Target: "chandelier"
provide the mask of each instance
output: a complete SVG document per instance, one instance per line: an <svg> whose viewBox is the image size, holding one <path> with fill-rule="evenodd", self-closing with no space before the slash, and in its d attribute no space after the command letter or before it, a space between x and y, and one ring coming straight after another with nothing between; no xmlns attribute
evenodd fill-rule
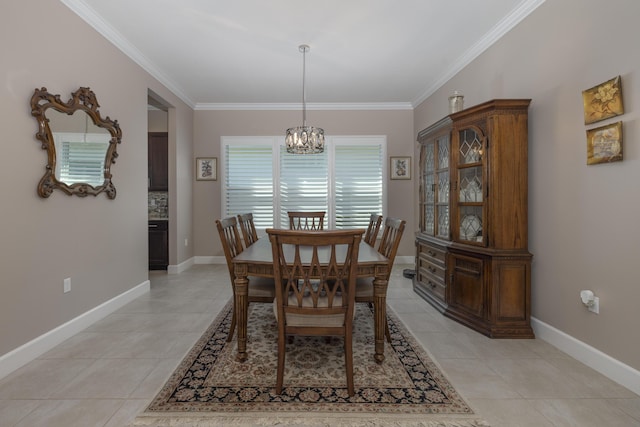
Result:
<svg viewBox="0 0 640 427"><path fill-rule="evenodd" d="M305 76L306 54L310 49L309 45L299 45L299 50L303 55L303 88L302 93L303 119L302 126L295 127L287 129L285 142L288 153L297 154L309 154L322 153L324 150L324 129L306 125L306 109L305 86Z"/></svg>

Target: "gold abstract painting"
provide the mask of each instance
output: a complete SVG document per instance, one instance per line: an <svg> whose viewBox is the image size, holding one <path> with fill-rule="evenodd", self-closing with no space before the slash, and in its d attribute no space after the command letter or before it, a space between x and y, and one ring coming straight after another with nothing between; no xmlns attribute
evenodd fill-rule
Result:
<svg viewBox="0 0 640 427"><path fill-rule="evenodd" d="M582 92L583 96L584 110L584 123L588 124L596 122L619 115L624 114L623 104L621 82L621 77L619 76Z"/></svg>
<svg viewBox="0 0 640 427"><path fill-rule="evenodd" d="M619 161L623 160L622 137L622 122L620 121L615 123L588 130L587 131L587 165Z"/></svg>

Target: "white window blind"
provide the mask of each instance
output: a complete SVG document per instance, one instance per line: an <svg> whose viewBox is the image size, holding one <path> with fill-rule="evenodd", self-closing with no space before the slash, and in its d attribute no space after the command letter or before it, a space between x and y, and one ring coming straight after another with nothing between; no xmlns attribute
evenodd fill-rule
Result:
<svg viewBox="0 0 640 427"><path fill-rule="evenodd" d="M225 145L225 190L226 198L225 203L224 216L232 216L249 212L253 213L255 227L263 229L274 225L273 217L274 194L273 187L273 161L272 146L263 144L251 145L243 144L239 145Z"/></svg>
<svg viewBox="0 0 640 427"><path fill-rule="evenodd" d="M335 152L335 228L342 228L366 227L370 218L371 213L383 213L383 154L382 145L360 145L335 145Z"/></svg>
<svg viewBox="0 0 640 427"><path fill-rule="evenodd" d="M307 155L291 154L286 152L286 148L283 145L280 149L280 162L279 185L280 224L284 227L288 226L288 211L327 211L329 200L329 182L327 153ZM328 227L326 214L324 227Z"/></svg>

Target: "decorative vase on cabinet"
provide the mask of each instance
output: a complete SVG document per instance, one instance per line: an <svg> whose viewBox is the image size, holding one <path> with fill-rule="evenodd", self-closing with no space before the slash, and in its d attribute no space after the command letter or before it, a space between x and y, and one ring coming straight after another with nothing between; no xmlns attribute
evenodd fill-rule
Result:
<svg viewBox="0 0 640 427"><path fill-rule="evenodd" d="M433 175L428 153L420 157L420 230L416 238L416 256L417 272L413 289L447 316L490 337L499 338L533 338L533 332L530 325L530 268L532 255L528 251L527 187L528 115L529 99L519 100L493 100L453 114L421 132L418 137L422 152L429 152L432 142L446 134L450 140L449 173L449 195L447 202L449 233L438 233L439 221L435 219L434 232L431 231L431 210L445 210L443 197L439 197L442 207L436 202L431 207L432 189L426 176ZM434 279L440 278L438 267L443 269L442 283ZM437 190L443 179L439 178L433 189ZM438 264L439 254L443 258L442 264Z"/></svg>

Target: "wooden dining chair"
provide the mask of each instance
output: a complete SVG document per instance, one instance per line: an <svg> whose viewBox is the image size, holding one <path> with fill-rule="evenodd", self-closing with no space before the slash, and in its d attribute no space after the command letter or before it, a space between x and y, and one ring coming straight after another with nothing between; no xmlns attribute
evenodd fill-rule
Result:
<svg viewBox="0 0 640 427"><path fill-rule="evenodd" d="M247 213L243 214L240 214L237 216L243 238L244 239L245 247L248 247L258 240L257 232L254 224L253 217L252 213Z"/></svg>
<svg viewBox="0 0 640 427"><path fill-rule="evenodd" d="M385 224L381 240L378 248L378 252L388 258L389 268L389 272L385 280L389 280L390 274L399 245L401 239L405 228L406 221L396 218L386 218ZM356 294L355 298L357 302L373 303L374 299L373 278L358 278L356 282ZM385 334L388 341L391 341L390 333L388 327L387 319L385 319Z"/></svg>
<svg viewBox="0 0 640 427"><path fill-rule="evenodd" d="M310 212L296 211L288 211L290 230L301 230L316 231L324 229L324 219L326 212L324 211L314 211Z"/></svg>
<svg viewBox="0 0 640 427"><path fill-rule="evenodd" d="M221 220L216 220L216 224L219 234L228 267L233 292L234 308L232 317L232 321L227 339L227 342L231 341L235 329L236 323L235 290L234 282L235 278L233 258L243 252L243 247L238 230L236 217L228 217ZM249 303L261 302L264 303L273 303L275 296L274 279L254 276L249 276L248 295L247 299Z"/></svg>
<svg viewBox="0 0 640 427"><path fill-rule="evenodd" d="M367 229L363 240L368 244L373 247L375 247L375 245L381 224L383 219L382 215L377 215L379 214L372 213L370 217L369 224Z"/></svg>
<svg viewBox="0 0 640 427"><path fill-rule="evenodd" d="M282 394L287 336L295 335L336 336L344 337L345 363L348 395L354 396L352 337L352 328L355 300L355 284L359 246L364 230L337 230L320 233L304 231L273 229L267 229L273 252L275 282L279 284L276 288L275 311L278 323L278 355L276 393Z"/></svg>

